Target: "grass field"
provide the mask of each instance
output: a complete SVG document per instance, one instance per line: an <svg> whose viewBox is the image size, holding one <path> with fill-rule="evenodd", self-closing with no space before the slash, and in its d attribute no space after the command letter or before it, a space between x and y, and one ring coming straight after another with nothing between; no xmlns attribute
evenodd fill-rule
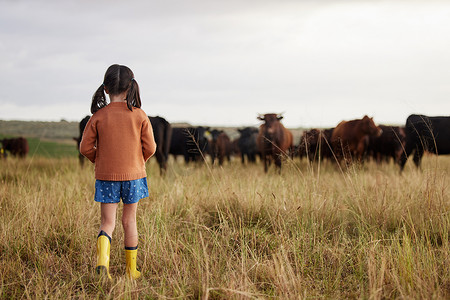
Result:
<svg viewBox="0 0 450 300"><path fill-rule="evenodd" d="M141 200L138 211L139 247L138 262L144 277L134 282L126 280L120 212L111 246L111 282L101 282L94 273L96 236L100 221L98 204L93 201L94 185L92 164L80 168L76 156L53 158L31 155L25 160L11 159L0 161L0 298L49 298L202 299L318 299L344 299L351 298L374 299L450 299L450 213L449 183L450 157L425 156L422 171L416 170L409 161L405 171L401 176L396 166L368 164L343 171L328 163L310 166L303 162L287 162L280 176L272 170L265 175L261 165L243 167L236 161L221 168L204 164L195 166L172 161L166 178L161 178L154 158L148 165L150 199Z"/></svg>

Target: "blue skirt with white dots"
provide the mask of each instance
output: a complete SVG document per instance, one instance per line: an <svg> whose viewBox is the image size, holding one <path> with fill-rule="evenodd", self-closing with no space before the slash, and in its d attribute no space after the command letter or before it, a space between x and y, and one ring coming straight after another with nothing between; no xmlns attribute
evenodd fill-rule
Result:
<svg viewBox="0 0 450 300"><path fill-rule="evenodd" d="M119 203L121 198L124 204L129 204L136 203L141 199L145 198L149 196L147 181L146 177L140 179L128 181L110 181L96 180L95 187L95 201L103 203Z"/></svg>

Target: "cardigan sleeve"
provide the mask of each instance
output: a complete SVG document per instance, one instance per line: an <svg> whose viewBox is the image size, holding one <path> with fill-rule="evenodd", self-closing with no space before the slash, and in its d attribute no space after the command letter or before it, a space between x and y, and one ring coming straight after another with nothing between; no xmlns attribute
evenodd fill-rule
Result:
<svg viewBox="0 0 450 300"><path fill-rule="evenodd" d="M87 158L93 163L95 163L96 153L97 131L96 127L93 121L94 118L91 117L87 124L83 133L82 139L80 143L80 153Z"/></svg>
<svg viewBox="0 0 450 300"><path fill-rule="evenodd" d="M145 163L151 156L153 156L156 151L157 146L155 142L153 131L150 121L148 117L146 117L142 123L141 133L141 137L142 151Z"/></svg>

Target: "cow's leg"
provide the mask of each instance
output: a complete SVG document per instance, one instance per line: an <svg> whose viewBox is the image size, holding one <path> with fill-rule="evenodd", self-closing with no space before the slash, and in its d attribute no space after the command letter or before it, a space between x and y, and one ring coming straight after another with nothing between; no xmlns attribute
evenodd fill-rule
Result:
<svg viewBox="0 0 450 300"><path fill-rule="evenodd" d="M270 167L272 163L272 156L271 155L267 155L267 160L269 168Z"/></svg>
<svg viewBox="0 0 450 300"><path fill-rule="evenodd" d="M345 162L345 149L343 144L340 139L338 141L334 141L331 149L333 153L334 151L335 162L336 160L337 165L341 165L343 159Z"/></svg>
<svg viewBox="0 0 450 300"><path fill-rule="evenodd" d="M393 159L394 157L394 163L395 163L400 165L401 157L402 157L403 149L400 149L396 150Z"/></svg>
<svg viewBox="0 0 450 300"><path fill-rule="evenodd" d="M381 164L382 162L382 156L380 152L377 152L376 155L376 162L377 164Z"/></svg>
<svg viewBox="0 0 450 300"><path fill-rule="evenodd" d="M312 163L314 159L311 147L307 147L306 154L307 157L309 162Z"/></svg>
<svg viewBox="0 0 450 300"><path fill-rule="evenodd" d="M190 159L190 157L188 153L186 151L184 154L184 159L186 164L188 164Z"/></svg>
<svg viewBox="0 0 450 300"><path fill-rule="evenodd" d="M400 171L401 172L402 172L407 161L409 156L413 152L415 148L412 142L411 141L407 141L399 159Z"/></svg>
<svg viewBox="0 0 450 300"><path fill-rule="evenodd" d="M348 168L349 168L352 163L352 157L354 154L350 149L348 145L342 145L342 158L344 162L345 167Z"/></svg>
<svg viewBox="0 0 450 300"><path fill-rule="evenodd" d="M167 162L168 161L164 160L161 165L160 168L160 176L165 176L165 175L167 171Z"/></svg>
<svg viewBox="0 0 450 300"><path fill-rule="evenodd" d="M169 158L168 153L163 153L163 164L162 173L163 171L162 175L164 176L166 174L167 170L168 162Z"/></svg>
<svg viewBox="0 0 450 300"><path fill-rule="evenodd" d="M160 176L164 176L167 170L167 157L166 159L165 155L161 155L160 159L158 161L160 169Z"/></svg>
<svg viewBox="0 0 450 300"><path fill-rule="evenodd" d="M261 155L261 157L263 161L264 166L264 170L267 174L268 170L268 167L270 163L268 155L267 155L263 152Z"/></svg>
<svg viewBox="0 0 450 300"><path fill-rule="evenodd" d="M403 151L400 157L398 162L400 166L400 172L403 171L405 165L407 161L408 157L409 154L405 153L405 151Z"/></svg>
<svg viewBox="0 0 450 300"><path fill-rule="evenodd" d="M424 150L420 148L416 149L416 150L414 154L413 160L417 168L420 168L421 164L421 162L424 152Z"/></svg>
<svg viewBox="0 0 450 300"><path fill-rule="evenodd" d="M79 155L79 163L82 168L84 165L84 157L80 152Z"/></svg>
<svg viewBox="0 0 450 300"><path fill-rule="evenodd" d="M365 143L363 138L358 144L356 150L357 151L351 151L353 152L356 159L358 163L362 163L364 151L365 151Z"/></svg>
<svg viewBox="0 0 450 300"><path fill-rule="evenodd" d="M275 159L275 165L277 168L279 173L281 173L282 159L282 158L281 154L275 154L274 161Z"/></svg>
<svg viewBox="0 0 450 300"><path fill-rule="evenodd" d="M346 166L346 168L349 168L351 165L353 160L352 157L352 152L349 151L351 150L346 150L344 153L344 159Z"/></svg>
<svg viewBox="0 0 450 300"><path fill-rule="evenodd" d="M163 175L163 168L165 171L165 166L164 155L161 151L157 149L156 153L155 154L160 170L160 175Z"/></svg>
<svg viewBox="0 0 450 300"><path fill-rule="evenodd" d="M294 146L290 146L288 150L290 159L293 160L295 155L295 148Z"/></svg>

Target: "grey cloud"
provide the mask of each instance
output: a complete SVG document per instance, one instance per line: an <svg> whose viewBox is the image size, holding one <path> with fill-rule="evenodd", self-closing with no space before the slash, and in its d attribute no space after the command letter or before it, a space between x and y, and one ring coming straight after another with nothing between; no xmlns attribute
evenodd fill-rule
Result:
<svg viewBox="0 0 450 300"><path fill-rule="evenodd" d="M292 124L332 125L339 119L357 117L370 113L381 119L401 122L407 113L416 110L433 113L439 106L441 111L450 110L446 101L450 92L447 84L450 73L449 42L441 37L450 35L450 4L439 2L392 3L373 1L230 1L39 1L2 2L5 9L0 12L0 61L3 71L0 75L0 118L7 118L9 112L1 106L15 102L23 107L38 103L42 105L85 105L87 111L92 94L101 82L105 70L112 63L126 64L132 68L141 86L144 104L152 113L166 116L170 121L210 122L224 125L233 122L253 124L255 114L269 110L286 112L285 122ZM48 109L48 115L41 111L43 119L54 118L78 119L84 116L84 112L63 116L55 115L55 109ZM398 111L397 118L391 111L393 106ZM422 99L429 99L425 106Z"/></svg>

